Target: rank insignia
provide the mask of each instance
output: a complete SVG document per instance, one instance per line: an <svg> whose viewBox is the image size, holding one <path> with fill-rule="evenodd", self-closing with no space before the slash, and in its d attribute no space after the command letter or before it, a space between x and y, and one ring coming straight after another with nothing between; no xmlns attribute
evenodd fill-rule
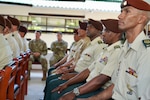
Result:
<svg viewBox="0 0 150 100"><path fill-rule="evenodd" d="M149 47L150 47L150 39L146 39L142 41L144 42L143 43L146 48Z"/></svg>

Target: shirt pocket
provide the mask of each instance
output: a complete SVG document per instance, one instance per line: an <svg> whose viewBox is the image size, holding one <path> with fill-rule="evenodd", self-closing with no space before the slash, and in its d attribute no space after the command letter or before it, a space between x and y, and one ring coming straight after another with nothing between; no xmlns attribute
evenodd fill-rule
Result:
<svg viewBox="0 0 150 100"><path fill-rule="evenodd" d="M83 55L83 59L86 61L90 61L92 58L93 57L89 54L86 53Z"/></svg>

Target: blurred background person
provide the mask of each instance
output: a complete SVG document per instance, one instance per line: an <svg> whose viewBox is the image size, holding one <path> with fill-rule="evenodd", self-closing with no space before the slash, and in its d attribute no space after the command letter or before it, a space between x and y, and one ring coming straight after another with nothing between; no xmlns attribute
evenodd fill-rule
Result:
<svg viewBox="0 0 150 100"><path fill-rule="evenodd" d="M6 22L3 16L0 15L0 69L3 69L4 67L5 66L11 62L13 58L11 49L9 45L9 43L8 43L3 35L6 25Z"/></svg>
<svg viewBox="0 0 150 100"><path fill-rule="evenodd" d="M11 30L12 28L12 23L8 20L10 19L5 19L6 23L6 27L4 33L5 38L8 42L10 46L13 53L13 58L15 58L19 56L20 54L20 49L18 44L14 37L13 38Z"/></svg>
<svg viewBox="0 0 150 100"><path fill-rule="evenodd" d="M30 79L30 71L32 68L32 62L35 62L36 61L41 63L43 72L43 76L42 81L46 80L46 75L48 63L47 65L47 59L45 57L47 54L47 46L45 41L44 41L40 38L41 34L41 31L35 31L35 39L31 40L29 43L29 49L31 50L31 54L29 62L29 81Z"/></svg>
<svg viewBox="0 0 150 100"><path fill-rule="evenodd" d="M52 41L51 47L50 47L53 53L53 56L51 57L49 61L50 65L51 66L58 62L59 61L66 55L67 51L68 43L64 40L62 38L62 34L63 33L59 32L57 34L57 40L53 42Z"/></svg>
<svg viewBox="0 0 150 100"><path fill-rule="evenodd" d="M21 37L23 42L23 46L25 48L23 50L24 52L28 50L29 49L27 41L25 37L25 35L26 35L28 31L26 27L24 26L20 26L19 29L19 33Z"/></svg>

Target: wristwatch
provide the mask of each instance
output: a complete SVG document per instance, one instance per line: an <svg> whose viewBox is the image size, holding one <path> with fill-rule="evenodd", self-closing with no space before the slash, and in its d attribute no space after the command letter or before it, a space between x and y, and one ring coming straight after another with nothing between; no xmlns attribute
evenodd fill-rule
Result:
<svg viewBox="0 0 150 100"><path fill-rule="evenodd" d="M74 88L73 91L73 93L77 96L81 95L80 94L79 89L78 88Z"/></svg>

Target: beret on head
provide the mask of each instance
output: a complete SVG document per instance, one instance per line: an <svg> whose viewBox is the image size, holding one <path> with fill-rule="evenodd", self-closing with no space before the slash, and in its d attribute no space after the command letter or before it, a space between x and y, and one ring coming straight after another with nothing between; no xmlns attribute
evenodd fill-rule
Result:
<svg viewBox="0 0 150 100"><path fill-rule="evenodd" d="M80 30L81 29L86 30L87 26L87 22L83 22L79 21Z"/></svg>
<svg viewBox="0 0 150 100"><path fill-rule="evenodd" d="M28 33L26 32L28 31L26 27L22 26L20 26L19 29L20 32Z"/></svg>
<svg viewBox="0 0 150 100"><path fill-rule="evenodd" d="M78 33L78 29L74 29L73 33L79 34Z"/></svg>
<svg viewBox="0 0 150 100"><path fill-rule="evenodd" d="M11 21L12 24L19 27L20 25L20 23L18 19L10 17L11 16L6 17Z"/></svg>
<svg viewBox="0 0 150 100"><path fill-rule="evenodd" d="M0 15L0 25L4 27L5 29L6 25L6 22L3 16Z"/></svg>
<svg viewBox="0 0 150 100"><path fill-rule="evenodd" d="M89 19L88 24L92 24L96 29L102 31L103 29L103 27L100 21L92 20L94 19Z"/></svg>
<svg viewBox="0 0 150 100"><path fill-rule="evenodd" d="M12 24L9 19L5 19L6 21L6 25L10 30L12 28Z"/></svg>
<svg viewBox="0 0 150 100"><path fill-rule="evenodd" d="M121 4L121 8L123 8L127 6L131 6L136 8L140 10L149 11L150 11L150 0L123 0Z"/></svg>
<svg viewBox="0 0 150 100"><path fill-rule="evenodd" d="M105 20L101 20L101 21L107 30L108 29L110 31L111 31L115 33L121 33L123 31L119 30L118 25L118 20L116 19L107 19Z"/></svg>

